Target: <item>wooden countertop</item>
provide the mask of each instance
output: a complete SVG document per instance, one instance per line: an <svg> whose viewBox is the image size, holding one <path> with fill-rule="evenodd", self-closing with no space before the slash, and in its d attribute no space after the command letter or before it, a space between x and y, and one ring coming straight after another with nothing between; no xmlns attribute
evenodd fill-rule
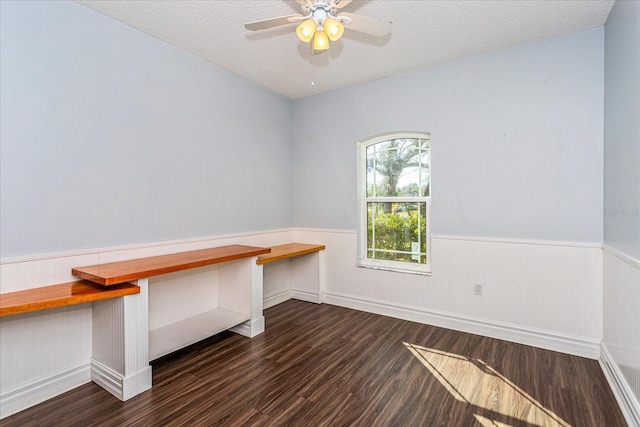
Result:
<svg viewBox="0 0 640 427"><path fill-rule="evenodd" d="M270 252L270 248L266 248L238 245L229 245L220 247L156 256L75 268L72 269L72 275L106 286L127 282L173 272L225 262L266 254Z"/></svg>
<svg viewBox="0 0 640 427"><path fill-rule="evenodd" d="M307 254L326 249L324 245L309 244L301 243L290 243L288 244L280 245L271 247L271 252L267 254L259 256L257 260L258 265L264 264L281 260Z"/></svg>
<svg viewBox="0 0 640 427"><path fill-rule="evenodd" d="M132 284L121 284L107 288L85 280L77 281L13 292L0 295L0 316L5 316L89 302L140 293L140 288Z"/></svg>

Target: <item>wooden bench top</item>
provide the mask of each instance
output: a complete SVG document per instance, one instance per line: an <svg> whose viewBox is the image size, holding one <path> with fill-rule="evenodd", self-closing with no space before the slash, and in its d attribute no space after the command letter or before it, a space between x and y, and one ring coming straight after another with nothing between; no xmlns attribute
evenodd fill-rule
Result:
<svg viewBox="0 0 640 427"><path fill-rule="evenodd" d="M288 244L280 245L271 247L271 252L267 254L259 256L257 260L258 265L264 264L298 256L320 251L325 249L325 245L321 245L298 243L290 243Z"/></svg>
<svg viewBox="0 0 640 427"><path fill-rule="evenodd" d="M83 267L73 268L72 275L106 286L127 282L173 272L256 256L269 253L270 249L266 248L238 245L232 245L213 248L128 260Z"/></svg>
<svg viewBox="0 0 640 427"><path fill-rule="evenodd" d="M86 280L71 282L7 293L0 295L0 317L70 305L84 303L139 293L141 288L132 284L122 284L106 288L87 281Z"/></svg>

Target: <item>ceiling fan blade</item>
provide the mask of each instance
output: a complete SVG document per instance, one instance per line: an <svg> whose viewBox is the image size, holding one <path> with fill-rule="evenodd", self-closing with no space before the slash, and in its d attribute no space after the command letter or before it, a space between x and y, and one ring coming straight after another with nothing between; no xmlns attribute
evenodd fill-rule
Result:
<svg viewBox="0 0 640 427"><path fill-rule="evenodd" d="M382 37L390 33L392 27L392 23L388 21L385 21L361 15L354 14L346 12L340 12L337 17L345 17L351 19L350 23L345 23L345 29L351 29L351 30Z"/></svg>
<svg viewBox="0 0 640 427"><path fill-rule="evenodd" d="M331 3L332 7L338 9L340 9L351 3L354 0L333 0Z"/></svg>
<svg viewBox="0 0 640 427"><path fill-rule="evenodd" d="M294 22L298 22L303 16L299 14L294 14L268 19L243 24L247 30L255 31L262 30L278 26L289 24Z"/></svg>
<svg viewBox="0 0 640 427"><path fill-rule="evenodd" d="M309 8L312 6L313 2L312 0L296 0L297 3L304 7Z"/></svg>

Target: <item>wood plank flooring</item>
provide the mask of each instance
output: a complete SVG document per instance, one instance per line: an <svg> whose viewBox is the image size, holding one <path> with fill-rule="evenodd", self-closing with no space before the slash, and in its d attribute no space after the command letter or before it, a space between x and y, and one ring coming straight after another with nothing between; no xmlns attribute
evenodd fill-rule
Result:
<svg viewBox="0 0 640 427"><path fill-rule="evenodd" d="M625 422L597 361L324 304L320 305L290 300L265 311L266 332L252 339L225 332L154 362L152 389L123 403L92 383L83 386L1 421L3 426L368 426L626 426Z"/></svg>

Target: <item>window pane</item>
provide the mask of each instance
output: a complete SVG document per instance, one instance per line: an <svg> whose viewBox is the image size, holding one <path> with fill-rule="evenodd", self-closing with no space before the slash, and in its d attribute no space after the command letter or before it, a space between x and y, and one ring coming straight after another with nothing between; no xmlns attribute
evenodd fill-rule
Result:
<svg viewBox="0 0 640 427"><path fill-rule="evenodd" d="M366 151L367 161L367 174L366 179L367 197L427 196L429 192L428 188L429 180L429 147L428 140L416 138L407 138L405 139L393 139L368 146Z"/></svg>
<svg viewBox="0 0 640 427"><path fill-rule="evenodd" d="M380 144L376 144L367 147L367 170L366 181L367 197L377 197L380 195L378 189L383 185L384 176L378 171L379 167L378 162L378 156L377 152Z"/></svg>
<svg viewBox="0 0 640 427"><path fill-rule="evenodd" d="M413 202L409 203L401 202L375 202L367 204L367 257L373 259L380 259L427 264L426 232L426 202Z"/></svg>

